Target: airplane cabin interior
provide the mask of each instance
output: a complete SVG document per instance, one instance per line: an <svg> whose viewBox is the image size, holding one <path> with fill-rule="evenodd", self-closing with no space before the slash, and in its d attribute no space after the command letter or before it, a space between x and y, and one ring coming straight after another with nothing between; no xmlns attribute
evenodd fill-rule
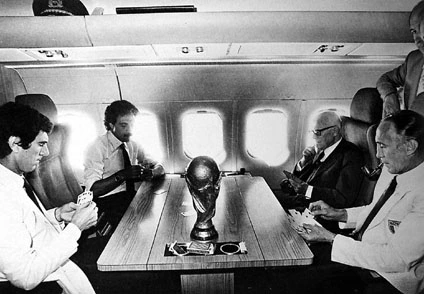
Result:
<svg viewBox="0 0 424 294"><path fill-rule="evenodd" d="M227 175L249 175L262 177L275 195L279 196L283 170L292 170L305 148L313 144L310 131L314 117L322 110L329 109L342 115L342 135L362 150L369 170L376 168L375 125L381 120L382 102L374 86L380 75L400 65L408 53L416 48L408 26L409 13L417 1L375 0L271 1L214 1L82 0L89 15L34 17L31 0L12 1L0 0L0 104L13 100L32 106L50 118L55 124L49 143L50 155L43 159L36 173L32 174L32 182L45 206L51 208L73 200L83 191L83 153L92 140L106 131L103 124L105 107L115 100L128 100L140 110L133 138L140 142L144 149L162 163L167 175L184 175L188 163L198 155L210 155ZM370 204L375 180L366 178L355 205ZM158 8L152 12L145 8Z"/></svg>

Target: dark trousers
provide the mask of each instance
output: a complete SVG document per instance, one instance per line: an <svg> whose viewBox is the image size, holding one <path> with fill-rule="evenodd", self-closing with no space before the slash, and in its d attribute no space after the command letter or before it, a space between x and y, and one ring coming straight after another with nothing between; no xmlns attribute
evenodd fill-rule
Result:
<svg viewBox="0 0 424 294"><path fill-rule="evenodd" d="M98 213L99 217L97 225L93 228L84 231L79 241L79 248L72 258L81 267L89 269L97 267L96 262L112 234L118 225L134 196L133 193L121 192L105 197L96 199L95 201L98 207ZM107 226L111 228L104 234L102 234Z"/></svg>
<svg viewBox="0 0 424 294"><path fill-rule="evenodd" d="M133 198L136 193L129 193L124 191L104 197L96 199L95 201L99 209L99 215L104 214L106 220L110 222L115 229L127 209Z"/></svg>
<svg viewBox="0 0 424 294"><path fill-rule="evenodd" d="M170 286L178 289L179 283L178 276L160 274L153 272L128 272L124 271L108 272L102 272L97 269L97 261L132 200L135 195L122 192L95 200L99 210L99 215L103 215L96 228L89 230L80 238L78 250L71 258L85 273L93 286L97 293L106 293L110 294L115 293L119 294L134 293L176 293L174 292L169 292ZM103 227L107 224L110 224L112 228L105 236L95 232L103 231Z"/></svg>
<svg viewBox="0 0 424 294"><path fill-rule="evenodd" d="M366 294L399 294L399 291L383 278L375 278L371 276L370 271L360 268L349 266L331 261L331 245L328 243L311 244L310 248L314 255L314 264L310 266L299 267L277 271L273 273L273 288L278 290L282 293L304 294L317 293L336 294L341 293L348 294L353 293L357 294L361 293Z"/></svg>

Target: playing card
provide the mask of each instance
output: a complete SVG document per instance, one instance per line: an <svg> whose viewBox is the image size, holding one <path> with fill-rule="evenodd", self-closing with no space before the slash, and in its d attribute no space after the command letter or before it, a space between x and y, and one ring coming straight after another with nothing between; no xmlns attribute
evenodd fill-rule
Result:
<svg viewBox="0 0 424 294"><path fill-rule="evenodd" d="M81 205L87 202L91 202L93 198L93 193L90 191L84 191L84 192L79 195L78 194L77 204Z"/></svg>
<svg viewBox="0 0 424 294"><path fill-rule="evenodd" d="M289 211L288 218L289 222L293 229L297 231L304 231L303 224L307 223L308 224L321 226L321 224L316 221L311 213L309 209L304 209L306 210L302 213L294 209L290 209Z"/></svg>

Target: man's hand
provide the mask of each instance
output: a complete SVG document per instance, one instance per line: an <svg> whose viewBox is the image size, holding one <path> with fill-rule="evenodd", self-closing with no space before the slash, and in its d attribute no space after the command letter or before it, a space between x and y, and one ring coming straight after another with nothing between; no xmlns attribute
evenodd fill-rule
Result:
<svg viewBox="0 0 424 294"><path fill-rule="evenodd" d="M296 193L299 194L305 195L306 191L308 187L308 184L297 177L291 173L287 171L284 171L284 173L290 182L291 185Z"/></svg>
<svg viewBox="0 0 424 294"><path fill-rule="evenodd" d="M121 170L116 174L124 180L140 181L141 180L142 172L142 167L139 165L132 165L132 166L126 169Z"/></svg>
<svg viewBox="0 0 424 294"><path fill-rule="evenodd" d="M303 168L307 162L313 160L314 156L316 155L316 151L314 146L309 146L302 152L302 156L303 155L299 163L301 164L299 165Z"/></svg>
<svg viewBox="0 0 424 294"><path fill-rule="evenodd" d="M400 106L399 101L397 94L393 93L388 95L384 98L383 107L383 118L400 110Z"/></svg>
<svg viewBox="0 0 424 294"><path fill-rule="evenodd" d="M141 173L141 178L142 180L147 179L152 179L153 177L153 170L148 168L142 168Z"/></svg>
<svg viewBox="0 0 424 294"><path fill-rule="evenodd" d="M64 221L68 224L71 220L78 206L76 203L72 202L71 202L57 208L55 211L55 216L57 221Z"/></svg>
<svg viewBox="0 0 424 294"><path fill-rule="evenodd" d="M328 242L332 243L336 235L336 234L333 233L320 226L308 224L304 223L303 226L304 230L297 230L297 231L302 238L309 242Z"/></svg>
<svg viewBox="0 0 424 294"><path fill-rule="evenodd" d="M318 216L326 220L332 220L342 222L346 222L347 218L347 213L345 209L336 209L328 205L328 204L321 200L309 204L309 209L314 216Z"/></svg>
<svg viewBox="0 0 424 294"><path fill-rule="evenodd" d="M82 231L96 225L97 221L98 215L97 216L98 209L95 203L96 202L88 202L81 205L77 205L77 207L73 216L70 222L77 226L81 231Z"/></svg>

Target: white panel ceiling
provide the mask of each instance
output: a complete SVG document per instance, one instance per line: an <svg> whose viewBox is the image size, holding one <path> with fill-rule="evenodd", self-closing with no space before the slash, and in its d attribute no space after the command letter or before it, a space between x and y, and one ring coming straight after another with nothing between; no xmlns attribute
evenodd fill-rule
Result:
<svg viewBox="0 0 424 294"><path fill-rule="evenodd" d="M32 0L0 0L0 63L41 63L51 61L55 63L107 63L175 61L246 59L273 59L282 60L291 57L309 58L366 57L401 58L415 48L407 26L409 13L417 0L284 0L213 0L209 1L199 0L186 1L174 0L83 0L89 11L101 6L105 15L66 17L32 17ZM190 5L197 6L198 13L188 13L133 15L113 15L116 7L167 5Z"/></svg>
<svg viewBox="0 0 424 294"><path fill-rule="evenodd" d="M105 14L115 14L116 7L164 6L169 5L194 5L198 12L231 11L410 11L414 5L419 1L415 0L343 0L322 0L318 1L312 0L233 0L188 0L91 0L82 0L81 2L86 6L88 11L92 13L96 7L102 7ZM32 4L33 0L0 0L0 16L32 16Z"/></svg>

